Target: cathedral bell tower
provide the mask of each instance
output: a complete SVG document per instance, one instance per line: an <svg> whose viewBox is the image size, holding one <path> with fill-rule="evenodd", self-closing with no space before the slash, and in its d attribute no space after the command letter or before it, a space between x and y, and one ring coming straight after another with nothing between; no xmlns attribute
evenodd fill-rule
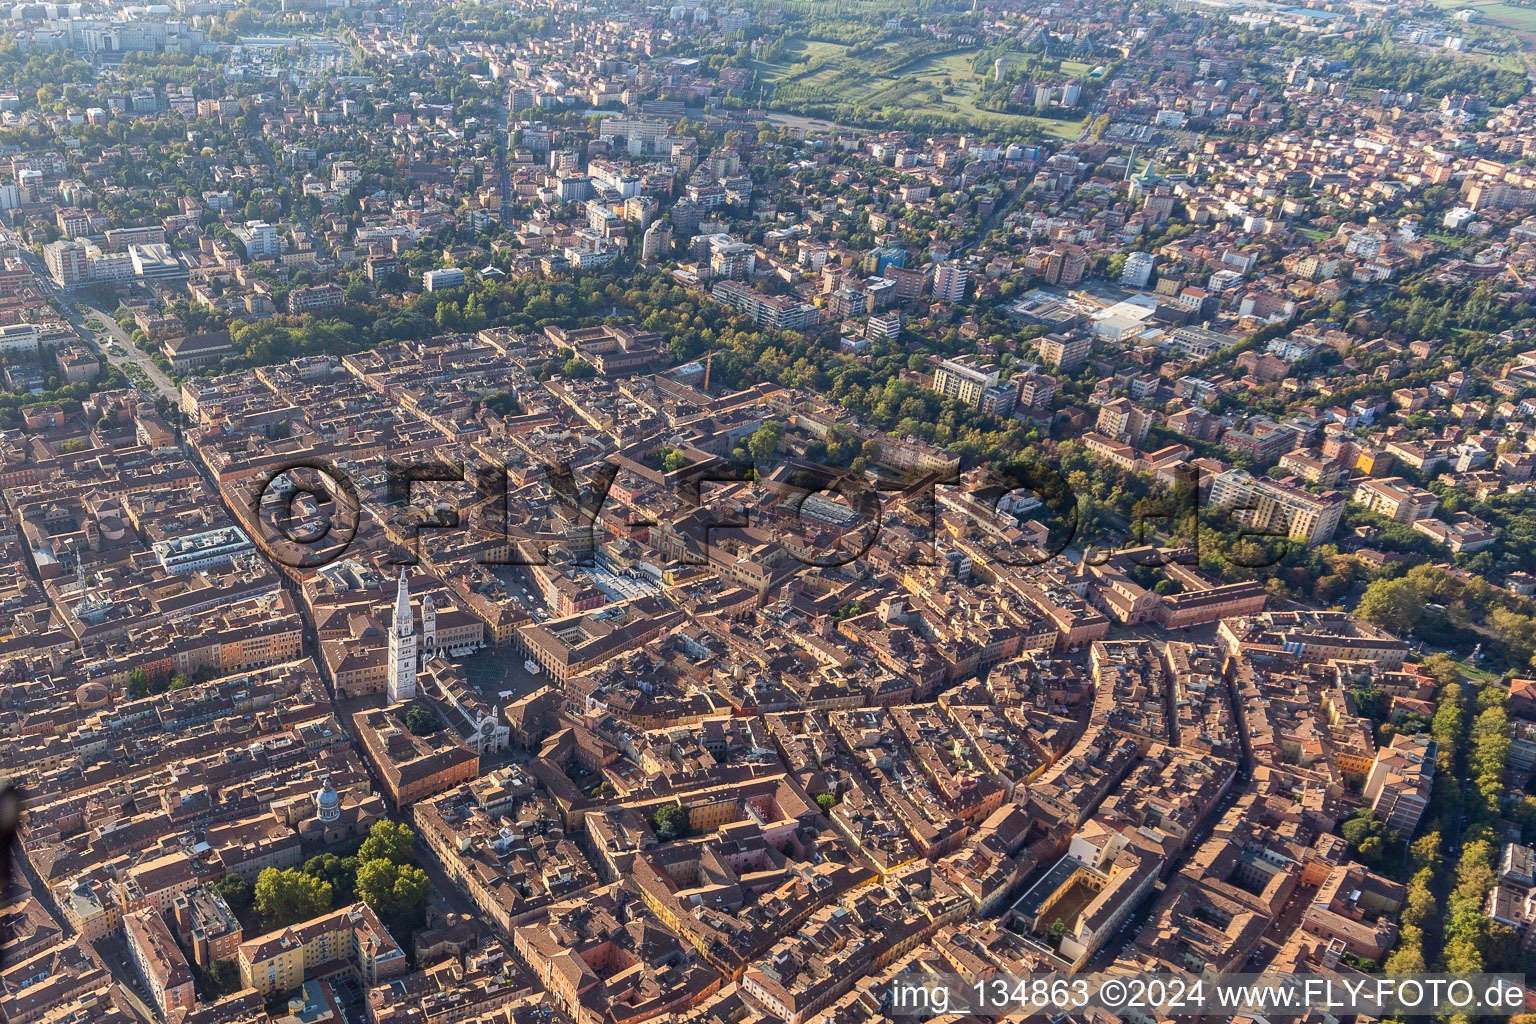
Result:
<svg viewBox="0 0 1536 1024"><path fill-rule="evenodd" d="M417 647L405 570L402 566L399 578L394 613L388 636L388 667L387 694L390 705L412 701L417 695Z"/></svg>

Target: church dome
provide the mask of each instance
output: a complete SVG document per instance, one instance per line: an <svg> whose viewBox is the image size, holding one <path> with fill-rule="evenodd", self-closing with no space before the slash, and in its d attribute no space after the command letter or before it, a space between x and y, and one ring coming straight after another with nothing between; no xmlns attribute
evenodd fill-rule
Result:
<svg viewBox="0 0 1536 1024"><path fill-rule="evenodd" d="M319 818L323 821L334 821L340 816L340 802L338 794L327 782L315 798Z"/></svg>
<svg viewBox="0 0 1536 1024"><path fill-rule="evenodd" d="M92 681L81 685L76 691L76 699L79 707L89 709L104 706L111 696L108 687L98 681Z"/></svg>

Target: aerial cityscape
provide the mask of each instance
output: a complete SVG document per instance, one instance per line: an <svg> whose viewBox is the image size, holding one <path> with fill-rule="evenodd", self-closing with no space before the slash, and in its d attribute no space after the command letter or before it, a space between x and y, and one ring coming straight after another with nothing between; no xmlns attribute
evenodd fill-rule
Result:
<svg viewBox="0 0 1536 1024"><path fill-rule="evenodd" d="M900 984L920 978L1277 978L1524 977L1503 1019L1536 1009L1536 188L1536 4L1529 0L587 0L184 0L20 2L0 11L0 774L18 808L0 900L0 1023L13 1024L856 1024L906 1020L1124 1024L1414 1019L1305 1000L1282 1011L1175 1012L1169 1004L1032 1002L908 1007Z"/></svg>

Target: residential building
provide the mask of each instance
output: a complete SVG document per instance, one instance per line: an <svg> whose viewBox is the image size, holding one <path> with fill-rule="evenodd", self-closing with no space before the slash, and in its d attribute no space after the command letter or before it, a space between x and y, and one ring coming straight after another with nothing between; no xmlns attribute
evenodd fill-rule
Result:
<svg viewBox="0 0 1536 1024"><path fill-rule="evenodd" d="M1155 265L1155 259L1151 254L1143 252L1132 252L1127 255L1121 277L1120 282L1123 287L1135 289L1144 289L1148 287Z"/></svg>
<svg viewBox="0 0 1536 1024"><path fill-rule="evenodd" d="M1207 502L1210 506L1234 512L1241 521L1256 532L1301 541L1312 547L1331 539L1341 519L1344 502L1343 495L1333 491L1315 494L1293 484L1264 477L1255 477L1241 469L1231 469L1213 478Z"/></svg>
<svg viewBox="0 0 1536 1024"><path fill-rule="evenodd" d="M964 264L954 261L945 261L937 266L934 274L933 293L935 301L948 302L958 302L964 300L967 293L969 282L969 272Z"/></svg>
<svg viewBox="0 0 1536 1024"><path fill-rule="evenodd" d="M153 909L144 909L125 915L123 922L126 945L136 970L149 992L154 1004L167 1018L178 1011L189 1010L195 1005L194 980L186 960L159 912Z"/></svg>
<svg viewBox="0 0 1536 1024"><path fill-rule="evenodd" d="M1041 358L1046 363L1064 372L1070 372L1080 367L1086 362L1091 351L1092 337L1084 332L1073 331L1068 333L1048 333L1037 340Z"/></svg>
<svg viewBox="0 0 1536 1024"><path fill-rule="evenodd" d="M466 282L467 278L464 270L460 268L447 268L427 271L423 274L423 287L428 292L451 289L463 286Z"/></svg>
<svg viewBox="0 0 1536 1024"><path fill-rule="evenodd" d="M1438 505L1438 498L1432 493L1409 483L1401 477L1364 480L1355 490L1353 500L1373 512L1398 522L1409 524L1432 517Z"/></svg>
<svg viewBox="0 0 1536 1024"><path fill-rule="evenodd" d="M974 407L979 406L986 391L997 386L999 373L995 367L982 367L972 359L961 357L956 359L946 359L940 365L933 377L933 390L946 397L953 398L963 403Z"/></svg>
<svg viewBox="0 0 1536 1024"><path fill-rule="evenodd" d="M1156 412L1145 409L1128 398L1121 397L1113 400L1101 407L1097 421L1097 430L1104 435L1134 445L1140 445L1159 418Z"/></svg>
<svg viewBox="0 0 1536 1024"><path fill-rule="evenodd" d="M359 902L295 925L273 931L240 944L237 959L242 983L268 997L283 994L299 989L315 970L339 967L367 988L407 972L407 956L367 904Z"/></svg>
<svg viewBox="0 0 1536 1024"><path fill-rule="evenodd" d="M1382 820L1406 837L1413 835L1429 803L1436 765L1437 743L1429 734L1399 733L1393 737L1389 745L1379 750L1369 775L1364 783L1363 796Z"/></svg>

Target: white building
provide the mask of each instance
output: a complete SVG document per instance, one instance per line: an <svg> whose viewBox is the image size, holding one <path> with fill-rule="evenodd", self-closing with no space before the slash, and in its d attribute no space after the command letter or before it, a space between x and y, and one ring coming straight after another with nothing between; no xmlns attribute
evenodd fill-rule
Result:
<svg viewBox="0 0 1536 1024"><path fill-rule="evenodd" d="M1476 217L1474 211L1465 207L1457 207L1443 215L1443 226L1452 230L1459 230Z"/></svg>
<svg viewBox="0 0 1536 1024"><path fill-rule="evenodd" d="M241 530L231 526L159 541L153 544L152 549L163 570L169 575L184 574L230 562L235 557L252 551L255 547Z"/></svg>
<svg viewBox="0 0 1536 1024"><path fill-rule="evenodd" d="M417 647L405 570L403 567L399 576L396 605L388 639L388 664L387 695L390 704L398 704L415 699L417 692Z"/></svg>
<svg viewBox="0 0 1536 1024"><path fill-rule="evenodd" d="M934 299L943 302L961 302L966 296L969 278L968 270L964 265L953 261L946 261L938 266L935 273L933 289Z"/></svg>
<svg viewBox="0 0 1536 1024"><path fill-rule="evenodd" d="M1138 289L1145 289L1148 285L1155 266L1155 260L1151 254L1143 252L1132 252L1127 255L1120 282L1123 287Z"/></svg>
<svg viewBox="0 0 1536 1024"><path fill-rule="evenodd" d="M460 268L447 268L428 271L423 275L423 285L427 292L449 289L463 286L466 282L465 272Z"/></svg>
<svg viewBox="0 0 1536 1024"><path fill-rule="evenodd" d="M672 127L671 122L652 120L633 120L617 118L605 118L599 126L599 140L615 146L622 146L630 156L661 155L670 154Z"/></svg>
<svg viewBox="0 0 1536 1024"><path fill-rule="evenodd" d="M10 356L21 355L34 358L39 352L39 336L36 326L32 324L21 323L9 325L0 326L0 356Z"/></svg>
<svg viewBox="0 0 1536 1024"><path fill-rule="evenodd" d="M186 265L164 244L156 245L134 245L130 247L129 254L136 277L148 281L160 281L169 282L186 281L189 277L189 271Z"/></svg>
<svg viewBox="0 0 1536 1024"><path fill-rule="evenodd" d="M135 269L130 252L105 252L93 246L88 250L88 279L93 282L114 281L131 281L135 275Z"/></svg>
<svg viewBox="0 0 1536 1024"><path fill-rule="evenodd" d="M265 221L256 220L246 222L243 226L235 229L236 234L244 244L248 258L253 259L277 258L280 254L278 231L275 226Z"/></svg>

